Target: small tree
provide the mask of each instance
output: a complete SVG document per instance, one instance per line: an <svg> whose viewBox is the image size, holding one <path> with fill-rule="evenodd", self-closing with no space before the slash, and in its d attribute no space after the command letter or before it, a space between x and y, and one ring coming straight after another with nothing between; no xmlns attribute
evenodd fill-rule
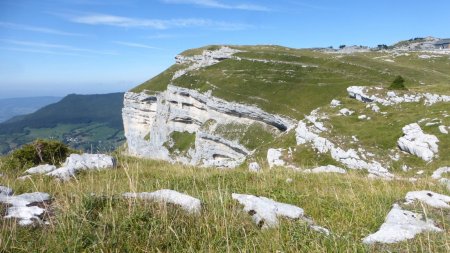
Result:
<svg viewBox="0 0 450 253"><path fill-rule="evenodd" d="M346 45L340 45L339 48L342 49L346 47Z"/></svg>
<svg viewBox="0 0 450 253"><path fill-rule="evenodd" d="M407 90L407 89L404 84L405 81L403 77L399 75L400 76L397 76L391 84L389 88L389 89L396 90Z"/></svg>

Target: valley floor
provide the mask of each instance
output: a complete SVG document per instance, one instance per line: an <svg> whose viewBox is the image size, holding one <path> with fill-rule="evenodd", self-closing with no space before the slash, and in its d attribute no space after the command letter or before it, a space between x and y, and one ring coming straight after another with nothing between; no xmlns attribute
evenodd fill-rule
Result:
<svg viewBox="0 0 450 253"><path fill-rule="evenodd" d="M363 238L378 230L394 203L402 200L407 192L415 190L428 190L448 195L450 191L435 181L426 177L414 182L403 180L386 181L367 178L366 174L359 171L351 171L347 174L307 174L281 168L273 169L263 168L263 172L253 173L244 168L230 170L208 169L169 164L161 162L124 157L119 157L118 169L96 172L84 172L68 182L59 182L51 178L38 176L24 181L16 180L17 174L6 171L0 179L0 184L13 188L16 194L39 191L48 193L53 197L49 214L49 224L32 228L18 226L14 220L0 219L0 252L7 252L224 252L383 252L387 251L402 252L450 252L450 235L447 228L450 224L450 212L446 210L436 210L420 204L412 205L409 210L424 214L443 226L445 233L423 233L410 240L401 243L369 246L362 243ZM243 207L231 197L232 193L250 194L267 197L280 202L292 204L303 208L306 215L314 220L317 224L330 230L330 235L319 233L309 228L302 220L281 219L278 228L261 229L253 223L250 215L243 211ZM202 208L200 215L190 215L174 205L166 205L122 198L123 192L152 192L160 189L170 189L185 193L201 200ZM0 210L4 214L4 205Z"/></svg>

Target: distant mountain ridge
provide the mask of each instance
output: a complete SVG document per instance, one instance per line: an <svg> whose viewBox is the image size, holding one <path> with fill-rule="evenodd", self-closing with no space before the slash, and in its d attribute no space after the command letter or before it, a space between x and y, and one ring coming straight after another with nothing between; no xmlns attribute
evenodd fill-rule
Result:
<svg viewBox="0 0 450 253"><path fill-rule="evenodd" d="M123 126L121 116L121 110L123 103L123 93L112 93L108 94L80 95L75 94L71 94L65 97L56 103L50 104L30 114L17 116L10 119L0 124L0 153L5 153L23 144L38 138L58 139L70 145L75 148L86 149L104 149L113 150L118 145L123 137Z"/></svg>
<svg viewBox="0 0 450 253"><path fill-rule="evenodd" d="M62 97L48 96L42 96L38 97L32 97L14 98L10 98L0 99L0 123L8 120L15 116L33 113L37 110L45 106L59 101Z"/></svg>

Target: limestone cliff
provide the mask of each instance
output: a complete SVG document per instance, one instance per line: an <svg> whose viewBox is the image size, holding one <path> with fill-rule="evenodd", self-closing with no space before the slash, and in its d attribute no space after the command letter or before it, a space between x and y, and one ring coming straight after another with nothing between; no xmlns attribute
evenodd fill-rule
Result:
<svg viewBox="0 0 450 253"><path fill-rule="evenodd" d="M202 93L198 91L169 84L165 91L150 95L145 91L140 93L127 92L124 97L124 107L122 111L125 134L128 146L128 152L135 156L181 162L186 164L232 168L242 163L252 150L239 142L238 138L230 138L225 134L221 134L220 129L234 128L238 131L243 129L235 126L245 126L257 125L261 131L268 132L273 135L277 135L294 127L294 123L289 119L276 115L270 114L254 106L230 102L211 96L210 92ZM206 51L201 55L197 55L193 57L176 57L178 65L193 62L189 67L176 73L173 80L193 70L214 64L224 59L231 57L233 51L224 47L215 51ZM240 135L245 135L244 129Z"/></svg>

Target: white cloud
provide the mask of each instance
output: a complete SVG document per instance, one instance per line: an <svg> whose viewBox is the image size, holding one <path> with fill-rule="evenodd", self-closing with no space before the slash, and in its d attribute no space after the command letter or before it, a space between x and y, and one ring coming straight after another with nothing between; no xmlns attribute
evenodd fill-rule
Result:
<svg viewBox="0 0 450 253"><path fill-rule="evenodd" d="M57 30L45 27L41 27L25 25L21 24L5 22L0 22L0 27L2 27L8 29L20 30L27 31L50 34L68 36L85 36L84 34L74 33Z"/></svg>
<svg viewBox="0 0 450 253"><path fill-rule="evenodd" d="M223 30L244 30L253 26L245 24L216 21L205 19L196 18L176 19L145 19L133 18L104 14L88 14L90 15L85 15L73 17L69 17L70 21L77 23L93 25L106 25L120 27L126 27L130 28L134 27L139 28L148 28L162 30L173 28L181 28L198 27L213 28Z"/></svg>
<svg viewBox="0 0 450 253"><path fill-rule="evenodd" d="M240 10L257 11L270 11L270 9L264 6L252 4L240 4L232 5L223 3L216 0L162 0L162 2L170 4L190 4L207 7L213 8L228 9L236 9Z"/></svg>
<svg viewBox="0 0 450 253"><path fill-rule="evenodd" d="M88 49L75 47L67 45L42 42L26 41L12 40L4 39L0 39L0 43L1 42L18 46L23 46L22 51L29 50L27 51L45 52L43 51L50 52L45 50L49 49L54 50L59 50L51 52L59 52L59 54L71 54L74 52L97 54L106 55L118 55L114 52L110 51L104 51ZM15 48L17 52L19 48Z"/></svg>
<svg viewBox="0 0 450 253"><path fill-rule="evenodd" d="M144 44L137 43L131 42L117 41L113 41L113 43L126 46L139 48L152 49L161 49L156 47L146 45Z"/></svg>

